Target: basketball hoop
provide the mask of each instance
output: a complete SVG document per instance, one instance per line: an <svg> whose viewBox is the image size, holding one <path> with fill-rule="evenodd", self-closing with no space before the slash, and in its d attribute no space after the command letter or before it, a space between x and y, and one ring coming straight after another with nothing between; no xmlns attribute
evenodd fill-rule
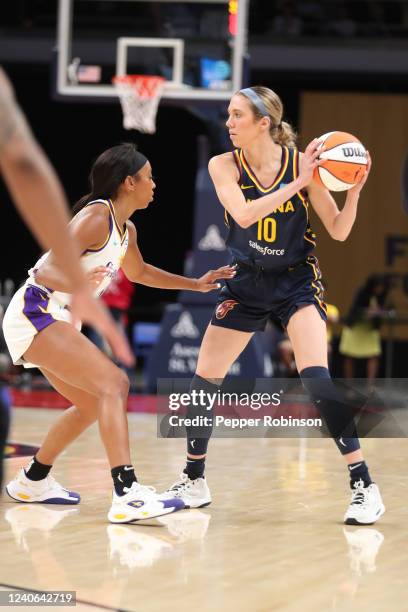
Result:
<svg viewBox="0 0 408 612"><path fill-rule="evenodd" d="M158 106L162 95L165 79L159 76L139 75L124 75L114 77L113 82L117 90L121 103L123 114L123 127L126 129L135 129L141 132L153 134L156 130L156 118Z"/></svg>

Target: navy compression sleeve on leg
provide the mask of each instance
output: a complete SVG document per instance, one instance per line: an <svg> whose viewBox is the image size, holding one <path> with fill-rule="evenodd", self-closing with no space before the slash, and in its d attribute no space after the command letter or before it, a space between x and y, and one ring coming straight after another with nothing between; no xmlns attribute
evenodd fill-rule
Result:
<svg viewBox="0 0 408 612"><path fill-rule="evenodd" d="M185 416L189 419L197 417L207 417L209 425L191 426L186 427L187 437L187 452L192 455L202 455L206 454L209 441L213 428L212 422L214 414L212 397L213 399L219 390L219 386L207 380L196 374L191 381L190 390L190 395L194 394L198 402L190 402Z"/></svg>
<svg viewBox="0 0 408 612"><path fill-rule="evenodd" d="M352 407L347 401L343 393L334 384L327 368L319 366L313 366L303 369L300 373L300 377L303 385L308 392L315 406L324 419L328 430L335 442L342 455L348 454L359 449L360 445L354 420L354 413Z"/></svg>

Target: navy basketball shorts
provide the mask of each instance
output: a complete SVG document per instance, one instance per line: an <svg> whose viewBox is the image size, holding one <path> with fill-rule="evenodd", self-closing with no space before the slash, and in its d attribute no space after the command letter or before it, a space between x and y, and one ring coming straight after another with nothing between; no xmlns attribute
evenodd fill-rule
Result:
<svg viewBox="0 0 408 612"><path fill-rule="evenodd" d="M299 308L314 304L323 320L327 319L327 309L322 297L324 292L321 280L321 274L316 257L310 255L304 262L279 272L265 269L257 263L237 261L237 272L234 279L225 281L225 285L220 292L216 307L211 321L212 325L248 332L263 331L269 319L280 322L285 329L291 317Z"/></svg>

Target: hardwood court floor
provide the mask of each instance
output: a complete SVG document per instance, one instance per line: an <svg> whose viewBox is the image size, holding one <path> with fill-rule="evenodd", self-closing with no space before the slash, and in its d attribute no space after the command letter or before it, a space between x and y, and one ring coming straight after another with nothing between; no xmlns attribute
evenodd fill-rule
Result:
<svg viewBox="0 0 408 612"><path fill-rule="evenodd" d="M364 446L369 464L381 487L387 511L380 523L371 527L344 527L342 519L349 497L343 463L330 440L220 439L212 441L207 473L214 501L208 509L178 512L168 517L162 527L134 525L108 525L106 514L109 507L110 476L95 426L84 434L60 459L55 468L55 475L62 484L81 493L83 501L78 508L17 504L5 497L0 501L0 584L41 590L75 590L80 601L75 610L106 609L149 612L158 611L263 611L280 610L297 612L338 610L395 612L408 610L408 511L407 440L366 440ZM157 440L153 415L133 414L129 416L133 456L139 478L144 483L163 488L176 478L183 464L184 440ZM39 444L44 431L58 415L57 411L16 409L13 416L12 441ZM7 459L7 477L11 477L28 458Z"/></svg>

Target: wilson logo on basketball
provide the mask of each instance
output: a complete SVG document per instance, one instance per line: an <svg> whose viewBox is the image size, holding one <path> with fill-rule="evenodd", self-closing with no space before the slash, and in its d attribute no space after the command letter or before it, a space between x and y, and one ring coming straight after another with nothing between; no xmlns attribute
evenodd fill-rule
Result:
<svg viewBox="0 0 408 612"><path fill-rule="evenodd" d="M353 156L360 157L366 157L366 152L364 149L358 148L347 147L343 147L342 150L345 157L355 157Z"/></svg>
<svg viewBox="0 0 408 612"><path fill-rule="evenodd" d="M223 319L227 314L230 311L238 304L238 302L234 300L226 300L221 303L220 303L216 309L215 314L216 318L219 319Z"/></svg>
<svg viewBox="0 0 408 612"><path fill-rule="evenodd" d="M323 147L319 157L320 164L314 171L314 180L322 186L331 191L345 191L352 188L364 175L367 169L369 157L363 144L353 135L345 132L336 131L325 134L318 138L319 145Z"/></svg>

